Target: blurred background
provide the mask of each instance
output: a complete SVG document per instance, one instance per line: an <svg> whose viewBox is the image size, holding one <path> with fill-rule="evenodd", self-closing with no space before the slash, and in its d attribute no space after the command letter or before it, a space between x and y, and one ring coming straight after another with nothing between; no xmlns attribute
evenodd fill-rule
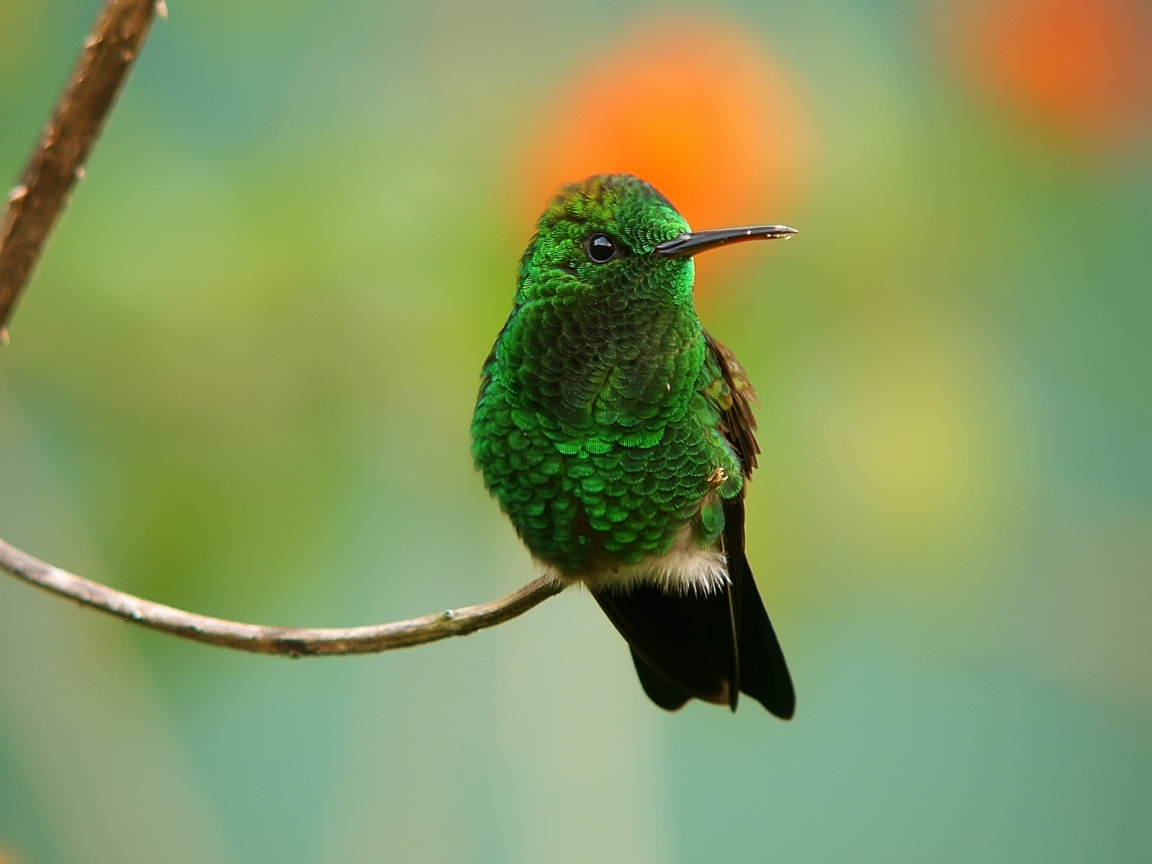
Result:
<svg viewBox="0 0 1152 864"><path fill-rule="evenodd" d="M605 170L632 170L659 186L698 228L763 221L798 226L798 239L703 258L696 293L705 325L738 354L758 388L762 461L749 497L749 555L798 682L799 714L785 725L747 702L736 715L696 703L671 716L647 703L622 642L587 595L573 590L505 626L460 640L374 657L292 661L238 654L140 631L0 577L0 863L75 862L1144 862L1152 857L1152 7L1141 0L765 0L669 5L641 2L175 0L153 34L0 349L0 536L41 558L133 593L207 614L265 623L338 626L393 620L493 598L533 578L532 565L470 464L468 431L481 363L510 308L516 263L547 197L562 183ZM14 183L98 9L96 0L0 0L0 176Z"/></svg>

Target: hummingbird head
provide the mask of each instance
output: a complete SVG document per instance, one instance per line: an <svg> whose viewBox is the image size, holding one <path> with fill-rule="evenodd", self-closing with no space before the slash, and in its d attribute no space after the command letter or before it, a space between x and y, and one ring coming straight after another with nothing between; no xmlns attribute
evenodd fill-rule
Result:
<svg viewBox="0 0 1152 864"><path fill-rule="evenodd" d="M566 186L550 202L537 224L537 233L522 258L520 277L521 291L532 292L534 286L553 292L572 280L595 289L650 283L654 276L676 302L690 302L693 277L692 256L703 251L736 242L758 239L786 238L797 232L785 226L771 225L692 232L685 220L660 192L643 180L628 174L603 174Z"/></svg>

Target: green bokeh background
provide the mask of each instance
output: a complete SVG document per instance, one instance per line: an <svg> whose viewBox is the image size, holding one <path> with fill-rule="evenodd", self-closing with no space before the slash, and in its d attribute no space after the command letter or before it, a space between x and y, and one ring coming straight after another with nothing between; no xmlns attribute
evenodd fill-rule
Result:
<svg viewBox="0 0 1152 864"><path fill-rule="evenodd" d="M759 389L763 465L749 498L749 552L798 681L799 715L784 725L749 703L736 715L697 704L668 716L646 703L622 642L586 595L573 590L512 623L465 639L377 657L296 661L241 655L139 631L0 578L0 861L49 862L1138 862L1152 859L1152 146L1105 153L1061 140L995 105L942 61L921 6L906 0L738 1L681 8L747 30L797 81L813 126L812 176L788 212L764 215L802 228L802 236L732 275L705 310L706 325L737 352ZM175 2L155 31L0 350L0 536L55 564L161 602L241 620L331 627L391 620L492 598L532 578L532 566L471 466L467 433L480 364L509 308L515 262L527 239L515 180L525 141L552 94L624 28L665 13L652 3L273 2ZM14 181L99 5L91 0L0 0L0 176Z"/></svg>

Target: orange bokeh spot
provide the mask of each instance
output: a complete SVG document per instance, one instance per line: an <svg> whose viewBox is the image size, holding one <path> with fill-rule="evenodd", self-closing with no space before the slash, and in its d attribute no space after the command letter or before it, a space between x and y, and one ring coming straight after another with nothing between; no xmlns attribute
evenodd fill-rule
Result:
<svg viewBox="0 0 1152 864"><path fill-rule="evenodd" d="M1096 143L1124 143L1152 132L1152 12L1141 0L980 0L963 10L957 30L958 44L969 72L1025 117L1075 138Z"/></svg>
<svg viewBox="0 0 1152 864"><path fill-rule="evenodd" d="M534 219L550 196L563 185L599 173L628 172L648 180L675 205L695 229L783 221L804 170L806 125L790 78L740 29L689 19L660 20L643 22L611 51L581 69L579 76L551 97L541 132L530 146L523 182L525 209ZM702 256L698 263L705 273L743 257L734 249Z"/></svg>

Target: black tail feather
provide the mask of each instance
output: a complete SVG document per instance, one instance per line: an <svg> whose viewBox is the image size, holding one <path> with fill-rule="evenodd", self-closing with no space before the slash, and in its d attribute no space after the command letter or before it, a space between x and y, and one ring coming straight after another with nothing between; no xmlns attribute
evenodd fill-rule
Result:
<svg viewBox="0 0 1152 864"><path fill-rule="evenodd" d="M729 704L734 662L729 603L725 592L700 597L671 595L652 585L638 585L626 591L608 590L593 592L593 596L645 666L683 694L718 704ZM644 673L640 673L645 689L657 704L674 701L660 694L657 699L646 685Z"/></svg>
<svg viewBox="0 0 1152 864"><path fill-rule="evenodd" d="M789 720L795 712L795 694L785 658L746 562L741 575L737 653L731 649L733 622L730 613L730 600L737 592L726 591L704 596L666 594L656 586L639 585L626 592L609 590L594 592L595 599L631 646L633 659L642 687L650 699L660 707L674 712L692 698L734 707L736 688L760 702L772 715Z"/></svg>
<svg viewBox="0 0 1152 864"><path fill-rule="evenodd" d="M681 689L670 683L650 666L632 649L631 654L638 677L647 696L658 706L668 711L675 711L681 708L691 697Z"/></svg>

